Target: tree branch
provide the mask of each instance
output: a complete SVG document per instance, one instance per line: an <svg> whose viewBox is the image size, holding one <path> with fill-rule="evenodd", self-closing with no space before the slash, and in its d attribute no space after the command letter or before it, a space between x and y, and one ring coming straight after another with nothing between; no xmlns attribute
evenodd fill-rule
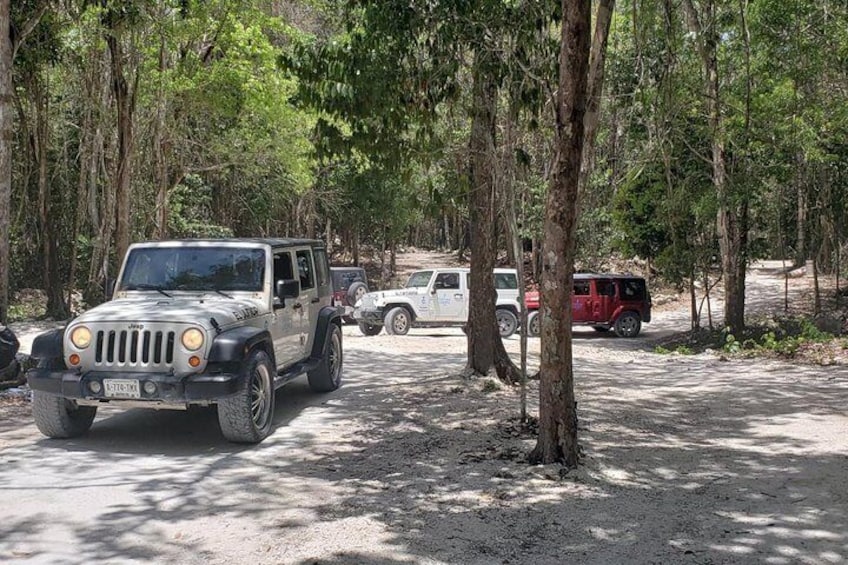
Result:
<svg viewBox="0 0 848 565"><path fill-rule="evenodd" d="M13 37L12 56L13 62L19 49L26 39L34 30L49 7L49 1L46 1L38 7L35 14L27 21L24 24L19 32Z"/></svg>

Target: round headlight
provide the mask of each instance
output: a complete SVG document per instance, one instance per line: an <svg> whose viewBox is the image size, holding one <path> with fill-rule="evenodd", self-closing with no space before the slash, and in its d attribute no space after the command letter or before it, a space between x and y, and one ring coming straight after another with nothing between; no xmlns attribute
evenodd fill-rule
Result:
<svg viewBox="0 0 848 565"><path fill-rule="evenodd" d="M71 336L71 341L73 345L79 349L85 349L90 345L92 336L90 330L84 326L79 326L72 331Z"/></svg>
<svg viewBox="0 0 848 565"><path fill-rule="evenodd" d="M195 328L191 328L183 332L181 339L183 346L190 351L195 351L201 348L204 342L204 336L203 332Z"/></svg>

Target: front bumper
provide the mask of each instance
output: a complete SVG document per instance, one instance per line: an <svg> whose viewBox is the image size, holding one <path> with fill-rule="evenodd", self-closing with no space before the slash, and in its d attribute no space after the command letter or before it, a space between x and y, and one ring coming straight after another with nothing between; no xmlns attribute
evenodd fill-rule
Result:
<svg viewBox="0 0 848 565"><path fill-rule="evenodd" d="M383 325L383 308L369 309L355 308L353 311L353 317L356 321L376 325Z"/></svg>
<svg viewBox="0 0 848 565"><path fill-rule="evenodd" d="M37 368L27 371L27 377L30 388L66 398L116 402L127 401L148 401L163 404L183 405L193 403L210 403L234 395L244 387L244 380L234 366L229 372L209 372L180 375L168 373L108 372L62 370ZM123 379L139 381L140 398L108 397L104 393L103 379ZM93 393L89 386L92 381L98 381L101 385L100 393ZM153 382L156 390L151 394L143 390L146 382Z"/></svg>

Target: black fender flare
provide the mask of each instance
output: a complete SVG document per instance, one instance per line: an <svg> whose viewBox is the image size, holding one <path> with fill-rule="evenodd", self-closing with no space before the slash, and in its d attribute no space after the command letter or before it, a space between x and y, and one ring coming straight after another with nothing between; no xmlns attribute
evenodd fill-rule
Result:
<svg viewBox="0 0 848 565"><path fill-rule="evenodd" d="M213 338L208 358L208 364L220 364L241 363L246 359L250 351L260 344L268 344L265 348L273 363L275 363L273 346L269 330L248 326L243 326L222 332Z"/></svg>
<svg viewBox="0 0 848 565"><path fill-rule="evenodd" d="M334 307L326 306L319 311L318 317L311 355L311 358L318 359L323 357L326 349L326 338L330 324L334 324L341 328L341 317L338 310Z"/></svg>
<svg viewBox="0 0 848 565"><path fill-rule="evenodd" d="M34 339L31 351L30 357L38 361L60 361L64 364L63 340L65 331L65 328L56 329L40 334Z"/></svg>

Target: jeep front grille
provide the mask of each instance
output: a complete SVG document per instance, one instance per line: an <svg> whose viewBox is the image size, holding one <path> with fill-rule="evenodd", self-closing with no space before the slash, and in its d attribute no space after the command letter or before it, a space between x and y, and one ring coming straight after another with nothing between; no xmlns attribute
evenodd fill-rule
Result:
<svg viewBox="0 0 848 565"><path fill-rule="evenodd" d="M101 330L96 332L95 351L95 366L112 366L116 365L125 367L144 366L172 366L174 361L175 332L171 331L125 330L117 330L105 331Z"/></svg>

